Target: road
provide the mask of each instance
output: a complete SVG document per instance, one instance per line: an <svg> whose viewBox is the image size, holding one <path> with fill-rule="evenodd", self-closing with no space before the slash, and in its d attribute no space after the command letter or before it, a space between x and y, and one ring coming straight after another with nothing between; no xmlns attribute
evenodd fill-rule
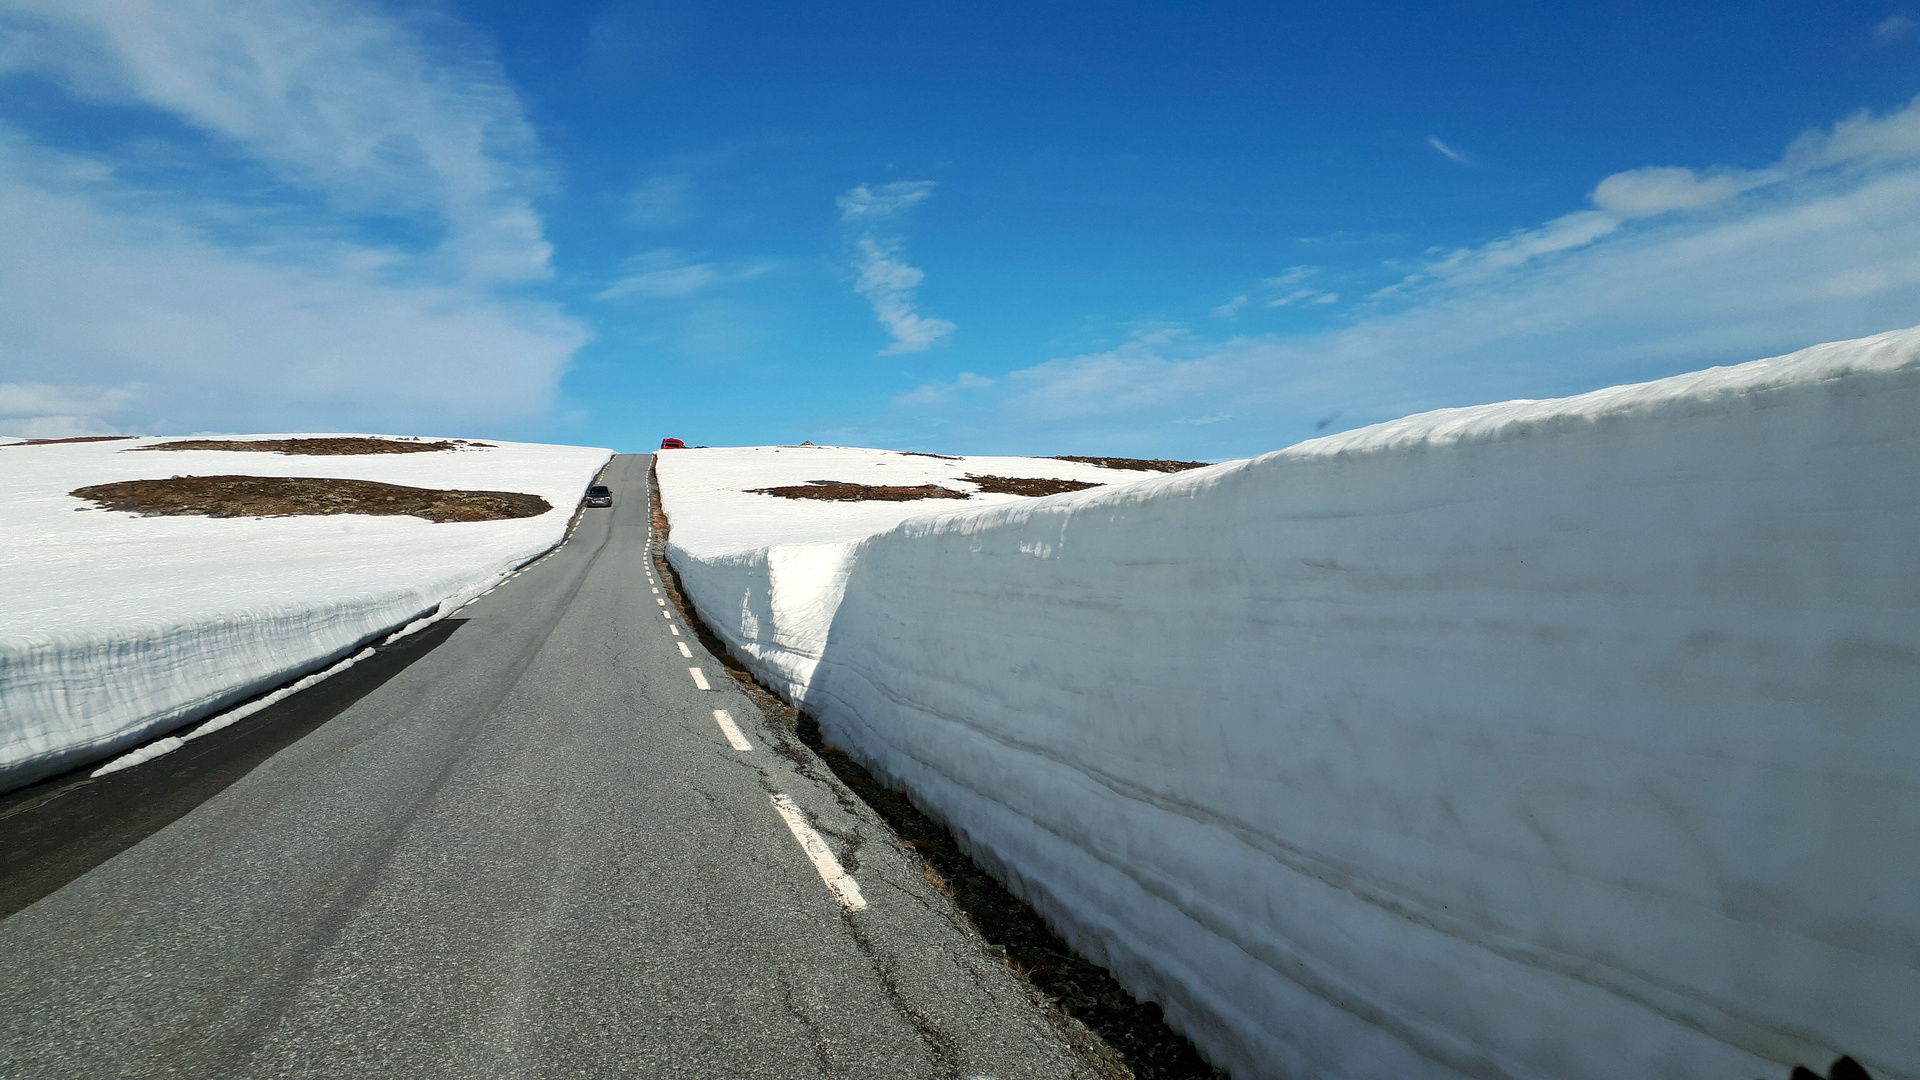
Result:
<svg viewBox="0 0 1920 1080"><path fill-rule="evenodd" d="M168 822L120 829L98 865L51 880L40 897L0 922L0 1077L45 1077L1085 1077L1095 1073L874 815L804 756L773 753L777 735L656 591L648 559L647 457L620 456L607 473L619 505L586 513L569 543L471 606L383 682L213 780ZM74 793L0 821L47 844L61 808L110 803L79 781ZM731 715L750 750L735 749L713 713ZM112 814L165 805L159 791ZM166 756L113 777L165 768ZM828 883L835 860L851 880ZM800 841L817 836L819 865Z"/></svg>

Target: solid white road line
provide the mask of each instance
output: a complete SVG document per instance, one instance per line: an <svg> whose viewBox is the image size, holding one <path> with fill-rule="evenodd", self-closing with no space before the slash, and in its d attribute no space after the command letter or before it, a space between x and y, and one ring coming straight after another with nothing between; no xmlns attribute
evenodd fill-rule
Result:
<svg viewBox="0 0 1920 1080"><path fill-rule="evenodd" d="M752 747L738 727L728 711L716 709L713 713L714 718L729 743L735 750L743 752L750 752Z"/></svg>
<svg viewBox="0 0 1920 1080"><path fill-rule="evenodd" d="M687 644L683 641L676 642L683 657L691 658L692 654Z"/></svg>
<svg viewBox="0 0 1920 1080"><path fill-rule="evenodd" d="M856 881L846 873L819 834L807 823L803 814L787 795L777 794L771 796L772 803L808 856L824 881L844 908L850 911L864 910L867 906Z"/></svg>
<svg viewBox="0 0 1920 1080"><path fill-rule="evenodd" d="M709 691L711 688L701 668L694 667L688 669L691 676L697 688L702 691Z"/></svg>

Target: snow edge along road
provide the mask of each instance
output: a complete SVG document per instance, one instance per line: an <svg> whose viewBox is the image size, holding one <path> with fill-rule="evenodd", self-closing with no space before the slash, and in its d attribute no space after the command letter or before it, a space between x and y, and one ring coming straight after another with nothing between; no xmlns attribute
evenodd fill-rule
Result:
<svg viewBox="0 0 1920 1080"><path fill-rule="evenodd" d="M376 594L331 594L324 604L208 607L186 620L147 617L131 623L98 622L81 633L0 636L0 790L11 790L105 758L122 768L160 755L150 748L195 725L243 719L267 704L351 666L347 660L374 643L390 644L437 622L550 556L571 538L581 518L580 492L606 471L612 451L527 444L502 444L452 461L414 461L434 455L398 455L403 461L250 462L252 469L354 471L438 469L436 476L485 481L498 458L508 469L492 486L523 486L547 493L554 508L571 507L564 524L539 525L548 515L515 521L426 526L406 534L433 543L457 534L426 530L463 528L456 548L423 560L418 550L396 552L402 585L384 584ZM128 469L114 447L41 448L66 451L29 464L10 479L30 513L11 527L32 530L76 520L35 511L63 508L76 470ZM94 533L107 523L109 536L160 529L220 545L239 544L245 536L313 532L315 518L234 519L198 524L191 518L147 519L111 514L85 518ZM15 559L45 548L43 535L27 532L42 543L17 546ZM33 602L85 603L85 592ZM334 572L317 546L314 575ZM215 460L261 455L214 451ZM35 470L51 468L50 481L38 481ZM367 519L389 534L394 527L379 519ZM164 561L151 572L169 573Z"/></svg>

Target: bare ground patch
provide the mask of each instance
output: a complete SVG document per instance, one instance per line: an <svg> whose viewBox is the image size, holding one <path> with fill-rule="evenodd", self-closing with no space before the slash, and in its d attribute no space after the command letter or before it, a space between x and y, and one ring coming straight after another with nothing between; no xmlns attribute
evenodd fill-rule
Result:
<svg viewBox="0 0 1920 1080"><path fill-rule="evenodd" d="M56 438L31 438L5 444L11 446L28 446L115 441L133 438L135 436L119 436L91 436Z"/></svg>
<svg viewBox="0 0 1920 1080"><path fill-rule="evenodd" d="M195 439L180 440L131 449L127 451L182 451L205 450L249 452L276 452L289 455L343 455L398 454L449 451L464 448L491 448L492 444L459 440L420 441L366 437L314 437L267 440Z"/></svg>
<svg viewBox="0 0 1920 1080"><path fill-rule="evenodd" d="M1182 461L1159 459L1137 459L1110 457L1056 456L1052 459L1092 465L1110 469L1170 473L1205 467L1212 463L1197 461Z"/></svg>
<svg viewBox="0 0 1920 1080"><path fill-rule="evenodd" d="M538 495L510 492L428 489L353 479L219 475L124 481L74 489L70 495L97 503L103 509L131 512L145 516L268 517L351 514L389 516L410 515L436 522L503 520L539 516L553 507Z"/></svg>
<svg viewBox="0 0 1920 1080"><path fill-rule="evenodd" d="M1006 477L989 475L969 474L964 475L964 479L977 485L982 493L1008 494L1032 497L1040 497L1104 485L1094 482L1049 478Z"/></svg>
<svg viewBox="0 0 1920 1080"><path fill-rule="evenodd" d="M887 501L900 502L927 499L969 499L971 494L931 484L912 486L886 486L822 480L815 480L807 484L756 489L747 489L747 493L766 494L783 498L854 502L861 501Z"/></svg>

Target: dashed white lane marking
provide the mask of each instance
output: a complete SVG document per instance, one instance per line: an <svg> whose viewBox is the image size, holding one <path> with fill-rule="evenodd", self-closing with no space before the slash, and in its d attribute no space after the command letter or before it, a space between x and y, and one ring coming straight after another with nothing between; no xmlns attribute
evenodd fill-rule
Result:
<svg viewBox="0 0 1920 1080"><path fill-rule="evenodd" d="M666 601L662 598L656 598L656 603L664 608Z"/></svg>
<svg viewBox="0 0 1920 1080"><path fill-rule="evenodd" d="M671 632L674 636L679 636L679 631L677 627L671 624L670 623L669 628Z"/></svg>
<svg viewBox="0 0 1920 1080"><path fill-rule="evenodd" d="M671 619L673 614L669 611L664 611L664 610L659 613L662 614L663 618Z"/></svg>
<svg viewBox="0 0 1920 1080"><path fill-rule="evenodd" d="M654 594L658 594L660 591L656 586L650 590Z"/></svg>
<svg viewBox="0 0 1920 1080"><path fill-rule="evenodd" d="M711 688L701 668L694 667L688 669L691 676L697 688L702 691L709 691Z"/></svg>
<svg viewBox="0 0 1920 1080"><path fill-rule="evenodd" d="M683 657L691 658L692 654L687 644L683 641L676 642Z"/></svg>
<svg viewBox="0 0 1920 1080"><path fill-rule="evenodd" d="M728 711L717 709L712 711L714 718L730 745L737 751L750 752L752 747L738 727Z"/></svg>
<svg viewBox="0 0 1920 1080"><path fill-rule="evenodd" d="M808 856L824 881L844 908L850 911L864 910L867 906L856 881L847 874L819 834L807 822L803 814L788 796L781 794L771 795L772 803Z"/></svg>

